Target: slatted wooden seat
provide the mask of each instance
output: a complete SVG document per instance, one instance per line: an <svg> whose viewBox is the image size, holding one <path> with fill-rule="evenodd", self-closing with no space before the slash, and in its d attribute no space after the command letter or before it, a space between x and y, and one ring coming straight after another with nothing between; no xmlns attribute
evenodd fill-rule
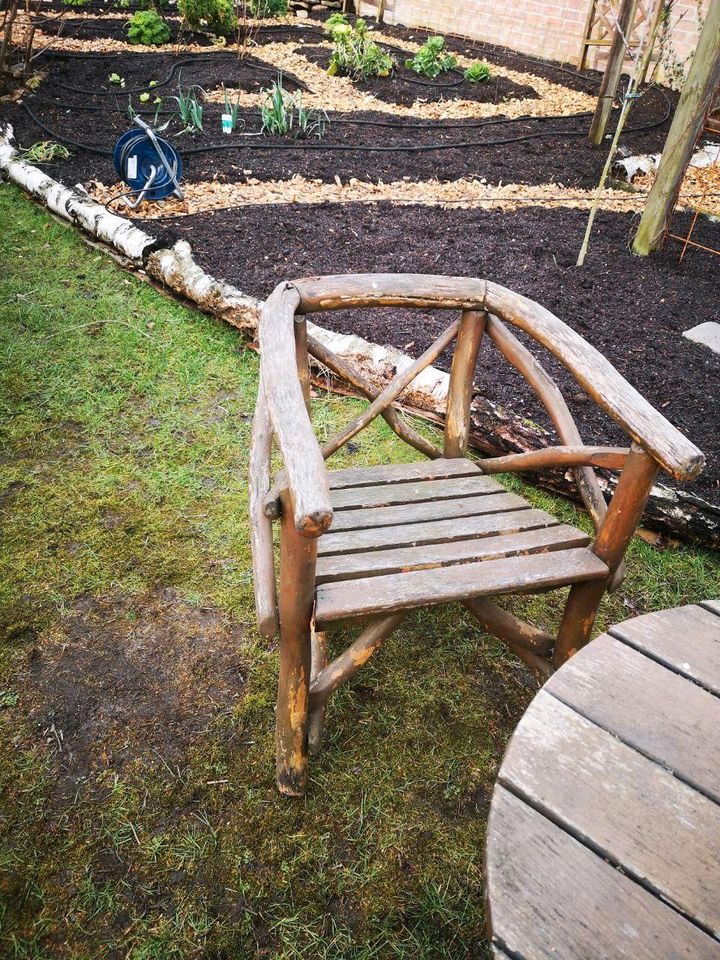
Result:
<svg viewBox="0 0 720 960"><path fill-rule="evenodd" d="M277 710L277 776L282 793L304 793L308 750L319 748L327 700L336 688L351 677L402 621L408 610L460 600L486 630L506 641L526 663L546 675L588 641L603 591L622 580L624 554L660 466L681 480L697 475L704 456L638 394L594 348L542 307L489 281L429 276L377 275L314 278L279 285L266 303L260 320L261 376L250 457L250 503L255 593L259 630L270 638L280 631L280 675ZM330 309L392 305L457 309L462 313L423 355L381 390L366 381L360 372L308 334L304 314ZM554 422L561 446L472 462L466 458L474 368L483 337L525 377ZM522 329L565 364L594 400L626 430L632 440L629 449L585 446L562 395L536 358L505 324ZM593 539L507 491L491 474L549 468L570 469L597 531ZM416 432L393 405L411 381L456 340L450 379L445 435L442 450ZM309 355L352 384L370 400L365 410L320 448L310 422ZM429 459L417 463L328 471L324 461L378 416ZM513 617L490 599L496 595L571 587L557 638ZM325 630L347 623L365 625L356 640L332 664L327 661ZM593 468L622 471L609 507L606 503ZM272 520L280 520L280 591L275 586ZM270 475L270 456L275 437L285 465L275 480Z"/></svg>

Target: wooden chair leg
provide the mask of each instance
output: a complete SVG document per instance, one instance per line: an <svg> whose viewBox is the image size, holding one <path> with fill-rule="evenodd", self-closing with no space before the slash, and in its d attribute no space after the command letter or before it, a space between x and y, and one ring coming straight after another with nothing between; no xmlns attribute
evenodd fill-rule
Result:
<svg viewBox="0 0 720 960"><path fill-rule="evenodd" d="M324 726L324 721L327 703L324 701L310 706L308 729L308 745L309 753L314 756L320 751ZM311 684L328 664L327 642L325 633L313 630L311 641Z"/></svg>
<svg viewBox="0 0 720 960"><path fill-rule="evenodd" d="M281 496L281 559L279 604L280 626L280 660L278 694L276 714L276 764L277 786L281 793L291 796L303 796L306 787L308 743L308 712L311 657L311 628L317 548L317 539L302 536L295 527L292 505L288 493L284 492Z"/></svg>
<svg viewBox="0 0 720 960"><path fill-rule="evenodd" d="M637 444L633 444L612 499L592 549L608 565L611 580L622 561L628 545L637 527L658 470L656 461ZM557 668L589 641L599 605L608 584L606 580L576 584L571 589L559 632L554 655L554 666Z"/></svg>

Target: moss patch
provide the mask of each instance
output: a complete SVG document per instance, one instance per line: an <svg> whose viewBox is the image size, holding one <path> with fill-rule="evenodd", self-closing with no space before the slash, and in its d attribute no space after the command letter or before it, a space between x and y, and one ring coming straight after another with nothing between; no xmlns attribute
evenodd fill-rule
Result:
<svg viewBox="0 0 720 960"><path fill-rule="evenodd" d="M3 185L0 191L4 270L0 276L2 428L0 479L3 531L0 577L0 727L5 747L0 767L3 802L1 955L20 958L333 958L464 958L485 956L482 869L486 811L502 749L536 686L518 662L455 607L409 617L385 648L330 704L326 747L311 766L310 790L305 802L284 801L274 790L272 741L276 651L254 630L246 506L246 459L258 364L234 332L178 305L87 249L75 235ZM716 556L686 547L660 554L639 540L630 549L628 582L603 606L600 627L639 612L720 593ZM414 459L381 422L360 436L341 465ZM320 435L327 435L360 408L354 401L318 395L313 408ZM557 624L562 596L514 599L512 609L550 629ZM570 505L525 488L522 492L572 523L587 524Z"/></svg>

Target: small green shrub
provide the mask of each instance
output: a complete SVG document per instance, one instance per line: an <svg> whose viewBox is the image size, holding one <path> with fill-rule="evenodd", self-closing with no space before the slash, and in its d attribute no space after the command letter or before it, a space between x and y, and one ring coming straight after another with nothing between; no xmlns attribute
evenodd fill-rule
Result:
<svg viewBox="0 0 720 960"><path fill-rule="evenodd" d="M348 25L348 21L346 15L341 12L335 12L325 21L324 28L324 32L329 35L332 36L334 28L341 25Z"/></svg>
<svg viewBox="0 0 720 960"><path fill-rule="evenodd" d="M250 0L250 10L253 17L260 19L283 16L288 14L288 0Z"/></svg>
<svg viewBox="0 0 720 960"><path fill-rule="evenodd" d="M268 96L261 107L262 125L262 132L272 136L286 136L305 137L314 134L319 138L324 135L327 124L327 116L324 112L306 109L303 105L301 91L293 94L285 90L282 83L282 74L268 90L263 91Z"/></svg>
<svg viewBox="0 0 720 960"><path fill-rule="evenodd" d="M392 56L381 49L377 43L370 38L366 22L362 19L358 19L353 27L348 22L337 22L330 33L334 44L328 70L329 75L345 74L356 80L360 80L375 76L380 77L389 76L396 62Z"/></svg>
<svg viewBox="0 0 720 960"><path fill-rule="evenodd" d="M63 4L67 6L74 7L82 7L87 5L91 0L63 0Z"/></svg>
<svg viewBox="0 0 720 960"><path fill-rule="evenodd" d="M489 81L492 77L490 66L486 61L477 61L470 65L464 72L464 77L467 82L475 84Z"/></svg>
<svg viewBox="0 0 720 960"><path fill-rule="evenodd" d="M151 46L165 44L170 40L171 32L169 26L155 10L137 11L130 20L128 26L128 39L130 43Z"/></svg>
<svg viewBox="0 0 720 960"><path fill-rule="evenodd" d="M411 59L406 60L405 66L415 72L431 79L435 78L441 74L457 67L457 58L445 52L445 39L440 36L434 36L429 38Z"/></svg>
<svg viewBox="0 0 720 960"><path fill-rule="evenodd" d="M204 29L221 36L229 36L234 32L237 26L237 21L232 0L179 0L178 6L181 14L187 25L193 29L199 30Z"/></svg>

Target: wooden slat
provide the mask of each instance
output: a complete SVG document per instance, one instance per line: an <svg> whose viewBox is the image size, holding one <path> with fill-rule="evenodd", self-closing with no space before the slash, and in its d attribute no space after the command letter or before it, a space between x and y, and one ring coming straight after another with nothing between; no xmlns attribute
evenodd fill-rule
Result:
<svg viewBox="0 0 720 960"><path fill-rule="evenodd" d="M695 684L608 635L603 635L574 657L548 681L545 687L547 691L622 740L670 769L682 780L720 803L720 700Z"/></svg>
<svg viewBox="0 0 720 960"><path fill-rule="evenodd" d="M346 532L335 532L331 530L319 539L319 556L344 553L355 553L360 551L447 542L554 526L558 525L557 519L540 510L532 509L528 508L501 513L415 523Z"/></svg>
<svg viewBox="0 0 720 960"><path fill-rule="evenodd" d="M492 559L521 554L563 549L588 545L590 537L567 524L550 527L492 537L466 539L434 544L323 557L317 562L316 579L318 583L390 574L416 569L428 569L462 563Z"/></svg>
<svg viewBox="0 0 720 960"><path fill-rule="evenodd" d="M627 620L611 629L610 634L698 683L720 697L720 617L701 607L692 605L652 613L633 619Z"/></svg>
<svg viewBox="0 0 720 960"><path fill-rule="evenodd" d="M701 605L703 608L708 610L718 616L720 616L720 600L706 600L701 603Z"/></svg>
<svg viewBox="0 0 720 960"><path fill-rule="evenodd" d="M339 511L333 518L332 531L362 529L461 517L468 517L481 514L495 513L523 509L527 507L527 501L515 494L504 493L502 494L488 494L440 501L398 505L364 510L349 510Z"/></svg>
<svg viewBox="0 0 720 960"><path fill-rule="evenodd" d="M474 462L464 458L444 459L429 461L422 460L410 463L348 468L329 471L329 484L331 491L351 487L373 486L386 483L393 483L459 476L476 476L481 472Z"/></svg>
<svg viewBox="0 0 720 960"><path fill-rule="evenodd" d="M598 579L608 576L607 566L588 549L576 548L552 553L521 556L448 567L324 584L317 588L316 619L323 623L341 619L429 605L476 596L511 593L531 589L545 589L587 579Z"/></svg>
<svg viewBox="0 0 720 960"><path fill-rule="evenodd" d="M493 493L501 493L506 492L501 484L489 477L481 475L448 479L437 479L388 484L331 491L331 501L334 510L368 508L404 503L406 504L442 500Z"/></svg>
<svg viewBox="0 0 720 960"><path fill-rule="evenodd" d="M493 942L517 960L719 960L720 945L685 918L498 784L494 791L488 827L487 862L488 901Z"/></svg>
<svg viewBox="0 0 720 960"><path fill-rule="evenodd" d="M660 765L648 759L541 690L521 720L511 740L500 771L499 781L576 837L709 930L720 930L720 807L680 781Z"/></svg>

